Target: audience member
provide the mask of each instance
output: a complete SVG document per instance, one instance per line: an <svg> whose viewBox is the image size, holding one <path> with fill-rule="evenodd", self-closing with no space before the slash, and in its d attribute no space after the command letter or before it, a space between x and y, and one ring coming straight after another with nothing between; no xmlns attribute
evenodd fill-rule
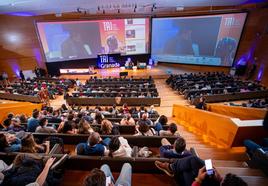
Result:
<svg viewBox="0 0 268 186"><path fill-rule="evenodd" d="M148 120L148 116L147 113L143 113L145 114L142 114L142 118L137 122L137 124L142 123L140 122L147 124L148 126L152 126L153 124L153 123L149 118Z"/></svg>
<svg viewBox="0 0 268 186"><path fill-rule="evenodd" d="M57 130L59 133L74 134L76 134L76 130L74 129L71 121L64 121L66 122L61 122Z"/></svg>
<svg viewBox="0 0 268 186"><path fill-rule="evenodd" d="M10 123L11 125L11 120L14 116L14 114L13 113L9 113L7 116L7 120L6 118L3 123L4 125L4 127L9 127Z"/></svg>
<svg viewBox="0 0 268 186"><path fill-rule="evenodd" d="M125 138L116 136L112 138L109 144L109 156L114 157L131 157L132 151L132 149L128 143L128 142Z"/></svg>
<svg viewBox="0 0 268 186"><path fill-rule="evenodd" d="M206 107L205 103L206 105L205 100L205 98L204 97L200 97L199 103L195 106L197 109L201 109L205 110L206 108L204 107Z"/></svg>
<svg viewBox="0 0 268 186"><path fill-rule="evenodd" d="M84 119L81 119L78 126L78 134L89 134L93 132L95 131L91 128L91 127L89 123Z"/></svg>
<svg viewBox="0 0 268 186"><path fill-rule="evenodd" d="M166 138L163 138L161 141L162 146L160 148L160 157L167 158L183 158L191 155L191 153L190 152L186 150L186 142L183 137L178 137L175 141L173 145L173 147L170 143Z"/></svg>
<svg viewBox="0 0 268 186"><path fill-rule="evenodd" d="M178 130L177 132L177 125L175 123L171 123L168 128L168 130L160 130L159 133L160 136L175 136L179 137L180 135Z"/></svg>
<svg viewBox="0 0 268 186"><path fill-rule="evenodd" d="M156 135L156 131L152 128L144 121L140 121L138 126L136 128L137 133L133 136L152 136Z"/></svg>
<svg viewBox="0 0 268 186"><path fill-rule="evenodd" d="M47 127L48 123L48 119L44 117L45 118L41 118L39 121L39 125L36 129L35 132L38 133L56 133L57 131L52 127Z"/></svg>
<svg viewBox="0 0 268 186"><path fill-rule="evenodd" d="M118 127L118 126L112 124L109 120L105 119L101 122L101 128L100 133L103 135L120 135L120 133Z"/></svg>
<svg viewBox="0 0 268 186"><path fill-rule="evenodd" d="M124 163L119 176L117 180L115 181L109 166L105 164L99 169L96 168L91 171L89 175L85 178L84 182L84 186L103 186L107 185L124 186L131 186L132 174L132 168L130 164L128 163ZM108 180L107 178L108 176Z"/></svg>
<svg viewBox="0 0 268 186"><path fill-rule="evenodd" d="M0 151L3 152L19 152L21 149L21 140L14 135L13 134L5 133L0 133Z"/></svg>
<svg viewBox="0 0 268 186"><path fill-rule="evenodd" d="M120 125L135 125L135 120L132 118L130 113L127 114L126 113L120 122Z"/></svg>
<svg viewBox="0 0 268 186"><path fill-rule="evenodd" d="M28 132L35 132L36 128L39 126L39 122L38 117L39 119L39 112L38 110L34 110L31 118L29 120L28 118L27 128Z"/></svg>
<svg viewBox="0 0 268 186"><path fill-rule="evenodd" d="M165 115L161 115L157 120L155 123L155 130L159 132L159 131L164 129L163 128L162 126L167 125L168 120L166 116Z"/></svg>
<svg viewBox="0 0 268 186"><path fill-rule="evenodd" d="M87 143L81 143L76 146L76 151L78 155L83 155L100 156L107 155L109 154L109 150L107 148L109 144L111 139L109 138L105 138L107 139L102 140L98 132L92 132L89 137Z"/></svg>
<svg viewBox="0 0 268 186"><path fill-rule="evenodd" d="M49 150L50 150L50 146L49 141L47 141L44 143L40 145L36 143L34 139L32 134L30 133L27 134L22 138L21 143L21 152L30 153L44 153L48 154Z"/></svg>
<svg viewBox="0 0 268 186"><path fill-rule="evenodd" d="M219 173L215 167L213 168L214 172L214 175L212 176L208 176L206 170L205 166L200 169L199 170L198 175L195 179L195 181L193 181L192 186L211 185L231 186L247 186L247 183L241 178L234 174L229 173L225 175L224 179Z"/></svg>
<svg viewBox="0 0 268 186"><path fill-rule="evenodd" d="M21 122L19 118L13 118L12 117L11 122L10 126L6 129L9 131L17 132L24 131L25 131L25 129L22 125L21 127Z"/></svg>

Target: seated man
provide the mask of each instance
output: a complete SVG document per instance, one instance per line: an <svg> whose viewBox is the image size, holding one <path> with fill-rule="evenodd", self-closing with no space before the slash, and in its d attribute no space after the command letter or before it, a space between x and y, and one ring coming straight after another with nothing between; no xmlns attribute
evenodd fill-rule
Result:
<svg viewBox="0 0 268 186"><path fill-rule="evenodd" d="M171 123L169 126L168 130L160 130L159 133L160 136L178 136L179 138L180 134L179 136L179 131L177 131L177 125L175 123Z"/></svg>
<svg viewBox="0 0 268 186"><path fill-rule="evenodd" d="M76 147L76 151L78 155L89 155L102 156L106 155L106 157L109 153L109 151L107 148L110 142L110 138L105 138L107 139L102 140L98 132L92 132L89 137L87 143L79 143Z"/></svg>
<svg viewBox="0 0 268 186"><path fill-rule="evenodd" d="M25 131L25 129L22 125L21 127L21 122L19 118L13 118L12 117L11 122L10 126L6 129L9 131L19 132L20 131Z"/></svg>
<svg viewBox="0 0 268 186"><path fill-rule="evenodd" d="M207 185L221 185L223 186L232 185L247 186L247 183L245 182L240 178L235 175L228 173L223 179L221 176L215 168L213 168L215 172L214 176L207 176L207 174L206 169L205 169L203 160L195 156L190 156L188 157L176 160L175 162L170 164L166 162L164 163L159 161L155 161L155 163L156 167L165 172L168 176L173 177L175 177L176 182L180 185L190 185L194 186Z"/></svg>
<svg viewBox="0 0 268 186"><path fill-rule="evenodd" d="M146 113L142 114L142 115L141 119L137 121L137 124L142 123L140 122L145 123L149 126L152 126L153 124L153 123L149 118L148 120L148 116L147 113Z"/></svg>
<svg viewBox="0 0 268 186"><path fill-rule="evenodd" d="M121 186L131 186L132 168L130 164L128 163L124 163L119 176L117 180L115 181L109 166L107 164L103 165L102 165L101 169L95 168L91 171L89 175L85 178L84 182L84 186L97 186L95 185L102 186L110 185Z"/></svg>
<svg viewBox="0 0 268 186"><path fill-rule="evenodd" d="M183 158L189 156L191 156L191 153L185 149L186 147L186 143L184 139L185 138L179 137L175 140L173 147L166 138L164 138L161 140L162 146L160 148L160 157L167 158Z"/></svg>

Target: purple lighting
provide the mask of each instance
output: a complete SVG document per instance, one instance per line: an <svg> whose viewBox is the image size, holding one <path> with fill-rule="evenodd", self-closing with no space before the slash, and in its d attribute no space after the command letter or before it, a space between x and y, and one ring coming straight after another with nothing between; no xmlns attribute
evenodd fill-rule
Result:
<svg viewBox="0 0 268 186"><path fill-rule="evenodd" d="M34 48L33 51L35 58L39 67L42 66L42 58L41 53L39 49L40 48Z"/></svg>
<svg viewBox="0 0 268 186"><path fill-rule="evenodd" d="M257 77L257 81L261 81L263 75L264 69L264 64L261 64Z"/></svg>
<svg viewBox="0 0 268 186"><path fill-rule="evenodd" d="M7 15L16 16L26 17L35 16L35 14L30 12L14 12L10 13L7 13Z"/></svg>
<svg viewBox="0 0 268 186"><path fill-rule="evenodd" d="M18 78L20 76L19 72L20 72L19 66L16 59L11 59L9 60L8 61L8 62L10 65L12 69L12 70L16 75Z"/></svg>

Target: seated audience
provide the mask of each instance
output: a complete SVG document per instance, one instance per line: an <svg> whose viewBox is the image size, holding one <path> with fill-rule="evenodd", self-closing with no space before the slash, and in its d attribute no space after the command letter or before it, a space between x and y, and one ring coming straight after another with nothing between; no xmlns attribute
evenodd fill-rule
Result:
<svg viewBox="0 0 268 186"><path fill-rule="evenodd" d="M155 110L154 105L151 105L148 111L149 114L157 114L159 113Z"/></svg>
<svg viewBox="0 0 268 186"><path fill-rule="evenodd" d="M21 122L19 118L13 118L12 117L11 122L10 126L6 129L9 131L17 132L24 131L25 131L25 129L22 125L21 127Z"/></svg>
<svg viewBox="0 0 268 186"><path fill-rule="evenodd" d="M57 131L52 127L47 127L48 123L48 119L46 118L41 118L39 121L39 125L36 129L35 132L38 133L56 133Z"/></svg>
<svg viewBox="0 0 268 186"><path fill-rule="evenodd" d="M138 117L141 118L144 113L145 115L146 113L147 117L149 117L149 113L148 115L146 108L143 106L141 106L138 113Z"/></svg>
<svg viewBox="0 0 268 186"><path fill-rule="evenodd" d="M0 151L3 152L19 152L21 149L21 140L14 135L13 134L5 133L0 133Z"/></svg>
<svg viewBox="0 0 268 186"><path fill-rule="evenodd" d="M78 129L77 133L80 134L89 134L91 133L95 131L91 128L91 127L89 123L84 119L81 119L78 125Z"/></svg>
<svg viewBox="0 0 268 186"><path fill-rule="evenodd" d="M34 186L51 185L55 185L59 184L59 180L54 179L46 179L48 175L49 169L55 160L55 158L49 158L44 166L43 158L34 154L25 153L21 153L16 156L16 157L13 162L11 168L3 172L4 179L2 184L0 185L6 186L10 185L15 186ZM51 178L51 174L50 177Z"/></svg>
<svg viewBox="0 0 268 186"><path fill-rule="evenodd" d="M160 148L160 157L167 158L183 158L191 155L191 153L190 152L186 150L186 143L183 137L178 137L175 141L173 145L173 147L166 138L163 138L161 141L162 146Z"/></svg>
<svg viewBox="0 0 268 186"><path fill-rule="evenodd" d="M96 168L93 169L90 173L85 179L84 182L84 186L105 186L109 185L122 186L131 186L132 174L132 168L130 164L128 163L124 163L119 176L117 180L115 181L109 166L105 164L106 165L102 165L100 169ZM109 180L110 180L110 182L106 182ZM106 178L108 177L109 179Z"/></svg>
<svg viewBox="0 0 268 186"><path fill-rule="evenodd" d="M119 113L118 108L117 110L115 103L112 107L111 112L111 114L116 115L120 114Z"/></svg>
<svg viewBox="0 0 268 186"><path fill-rule="evenodd" d="M32 134L30 133L27 134L22 138L21 143L21 152L30 153L44 153L48 154L48 153L50 149L50 145L49 141L47 141L44 143L40 145L36 143Z"/></svg>
<svg viewBox="0 0 268 186"><path fill-rule="evenodd" d="M204 97L200 97L199 103L195 106L195 108L200 109L201 109L205 110L206 108L205 109L206 105L205 106L206 102L205 104L205 98Z"/></svg>
<svg viewBox="0 0 268 186"><path fill-rule="evenodd" d="M31 118L29 119L28 120L27 127L27 131L30 132L35 132L36 128L39 126L39 122L38 118L39 116L39 112L38 110L34 110Z"/></svg>
<svg viewBox="0 0 268 186"><path fill-rule="evenodd" d="M103 120L104 116L102 115L100 111L96 111L95 116L94 118L93 116L94 119L92 124L101 124Z"/></svg>
<svg viewBox="0 0 268 186"><path fill-rule="evenodd" d="M107 139L102 140L98 132L92 132L89 137L87 143L81 143L76 146L76 151L78 155L85 155L98 156L102 156L107 155L109 154L109 150L107 148L110 142L110 138L105 138Z"/></svg>
<svg viewBox="0 0 268 186"><path fill-rule="evenodd" d="M163 128L162 126L167 125L168 120L166 116L165 115L161 115L157 120L156 122L155 120L155 130L159 132L159 131L164 129Z"/></svg>
<svg viewBox="0 0 268 186"><path fill-rule="evenodd" d="M3 123L4 127L9 127L11 123L11 121L14 116L14 114L13 113L9 113L7 116L7 117L4 121Z"/></svg>
<svg viewBox="0 0 268 186"><path fill-rule="evenodd" d="M50 167L51 167L53 163L56 159L55 157L50 157L47 161L43 169L43 170L36 179L35 182L27 184L26 186L42 186L46 184L47 184L46 181L47 177L49 173Z"/></svg>
<svg viewBox="0 0 268 186"><path fill-rule="evenodd" d="M120 122L120 125L135 125L135 120L132 118L130 113L127 114L126 113Z"/></svg>
<svg viewBox="0 0 268 186"><path fill-rule="evenodd" d="M131 157L132 151L132 149L128 143L128 142L125 138L116 136L112 138L109 144L109 156L114 157Z"/></svg>
<svg viewBox="0 0 268 186"><path fill-rule="evenodd" d="M152 136L156 135L156 131L148 125L145 121L141 121L140 123L139 121L139 124L136 128L137 133L133 135L136 136Z"/></svg>
<svg viewBox="0 0 268 186"><path fill-rule="evenodd" d="M177 125L175 123L171 123L168 128L168 130L160 130L159 133L160 136L175 136L179 137L180 135L179 136L179 131L177 131Z"/></svg>
<svg viewBox="0 0 268 186"><path fill-rule="evenodd" d="M127 104L125 102L122 107L123 111L123 114L125 114L129 113L129 109Z"/></svg>
<svg viewBox="0 0 268 186"><path fill-rule="evenodd" d="M205 166L200 169L199 170L198 175L195 179L195 181L193 181L192 186L211 185L231 186L247 186L248 184L241 178L234 174L230 173L226 174L224 178L220 175L216 168L213 168L214 172L215 172L213 177L209 176L208 177Z"/></svg>
<svg viewBox="0 0 268 186"><path fill-rule="evenodd" d="M76 134L76 130L73 128L72 123L71 121L64 121L66 122L61 122L57 130L59 133L74 134Z"/></svg>
<svg viewBox="0 0 268 186"><path fill-rule="evenodd" d="M142 123L140 122L145 123L149 126L152 126L153 124L153 123L149 118L148 120L148 116L147 113L145 113L143 114L141 119L137 121L137 124Z"/></svg>
<svg viewBox="0 0 268 186"><path fill-rule="evenodd" d="M109 120L105 119L101 122L101 126L100 133L103 135L120 135L120 133L118 127L118 126L112 124Z"/></svg>

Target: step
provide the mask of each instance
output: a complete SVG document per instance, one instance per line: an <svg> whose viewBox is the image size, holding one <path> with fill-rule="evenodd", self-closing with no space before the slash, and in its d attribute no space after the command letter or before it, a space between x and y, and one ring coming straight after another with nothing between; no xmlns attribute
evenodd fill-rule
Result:
<svg viewBox="0 0 268 186"><path fill-rule="evenodd" d="M216 168L221 175L225 175L229 173L236 174L238 176L258 176L265 177L265 175L261 170L257 169L246 168L238 167L216 167Z"/></svg>

